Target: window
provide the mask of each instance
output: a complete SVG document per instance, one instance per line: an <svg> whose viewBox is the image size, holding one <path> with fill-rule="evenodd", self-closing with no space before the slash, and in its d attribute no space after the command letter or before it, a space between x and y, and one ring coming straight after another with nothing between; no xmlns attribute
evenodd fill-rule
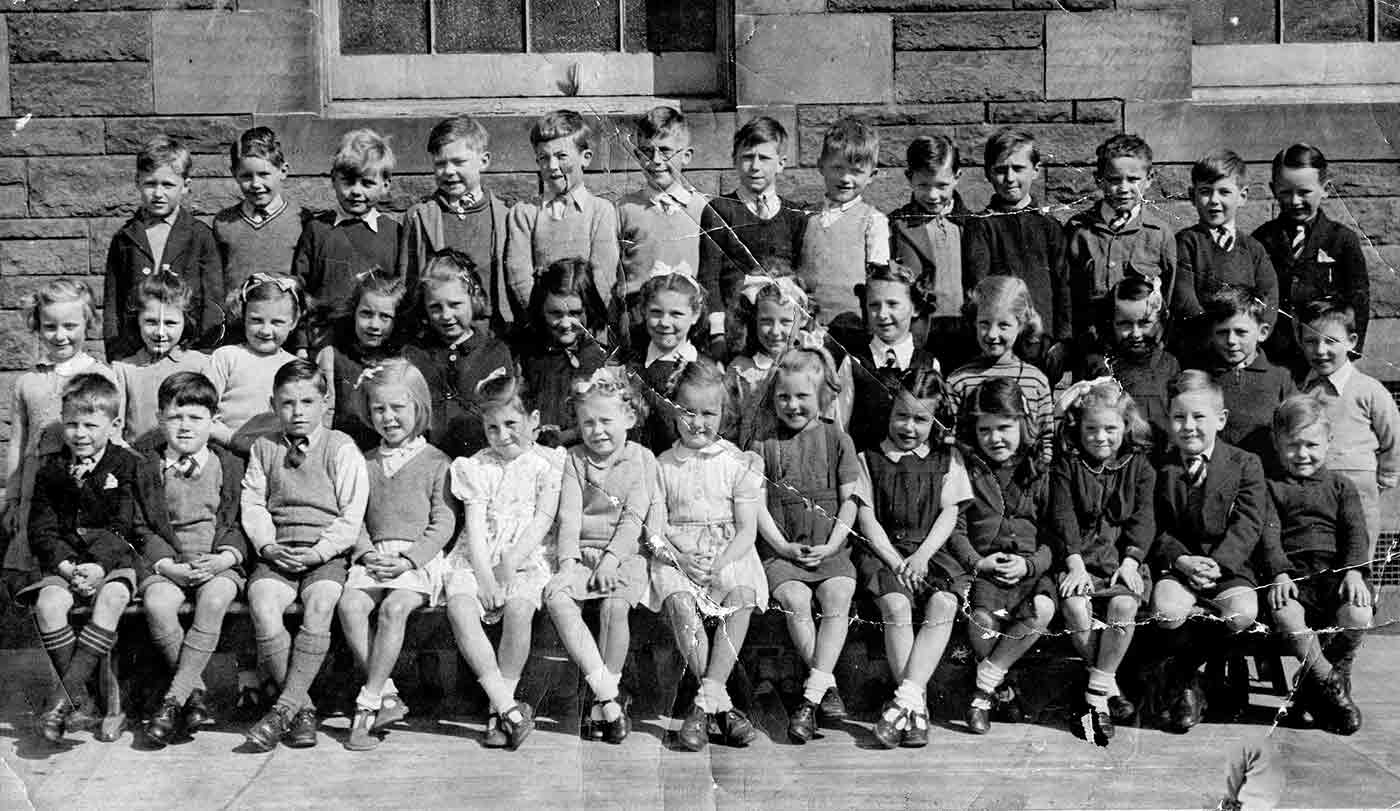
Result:
<svg viewBox="0 0 1400 811"><path fill-rule="evenodd" d="M1358 102L1400 99L1400 11L1391 0L1195 0L1193 7L1193 100L1200 102L1299 101Z"/></svg>
<svg viewBox="0 0 1400 811"><path fill-rule="evenodd" d="M637 96L718 96L727 91L726 60L728 41L722 21L730 18L727 0L323 0L327 102L407 101L408 107L425 100L530 99Z"/></svg>

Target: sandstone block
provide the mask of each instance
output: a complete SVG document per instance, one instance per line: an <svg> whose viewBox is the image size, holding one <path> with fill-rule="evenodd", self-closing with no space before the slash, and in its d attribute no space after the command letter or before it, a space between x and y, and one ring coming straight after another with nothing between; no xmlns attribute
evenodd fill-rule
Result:
<svg viewBox="0 0 1400 811"><path fill-rule="evenodd" d="M0 240L71 239L87 240L88 235L87 225L83 220L73 219L9 219L0 221Z"/></svg>
<svg viewBox="0 0 1400 811"><path fill-rule="evenodd" d="M995 102L988 105L988 121L999 124L1018 123L1067 123L1073 120L1073 105L1069 102Z"/></svg>
<svg viewBox="0 0 1400 811"><path fill-rule="evenodd" d="M88 155L103 153L103 121L96 119L55 118L40 117L36 115L26 121L22 119L6 119L0 122L0 130L5 134L0 139L0 155L40 156L45 155Z"/></svg>
<svg viewBox="0 0 1400 811"><path fill-rule="evenodd" d="M1045 66L1043 53L1037 50L989 50L977 51L902 52L895 55L895 97L899 103L1025 100L1044 99Z"/></svg>
<svg viewBox="0 0 1400 811"><path fill-rule="evenodd" d="M1110 123L1117 124L1122 122L1122 103L1116 100L1104 100L1100 101L1074 101L1075 121L1082 123Z"/></svg>
<svg viewBox="0 0 1400 811"><path fill-rule="evenodd" d="M1039 48L1043 42L1044 26L1044 15L1036 12L973 12L967 13L911 14L894 16L894 45L897 51L927 50L965 50Z"/></svg>
<svg viewBox="0 0 1400 811"><path fill-rule="evenodd" d="M861 12L880 11L905 12L938 11L993 10L1009 9L1013 8L1013 0L828 0L828 8L832 11L857 11Z"/></svg>
<svg viewBox="0 0 1400 811"><path fill-rule="evenodd" d="M152 110L152 80L150 63L77 62L72 63L49 63L15 64L10 65L11 101L13 108L38 116L142 115Z"/></svg>
<svg viewBox="0 0 1400 811"><path fill-rule="evenodd" d="M980 101L942 104L859 105L803 105L798 108L798 124L804 131L816 127L827 127L841 117L854 116L873 126L969 123L981 123L985 115L984 105Z"/></svg>
<svg viewBox="0 0 1400 811"><path fill-rule="evenodd" d="M72 62L149 61L151 44L149 15L138 13L32 13L6 15L11 42L11 61L16 62Z"/></svg>
<svg viewBox="0 0 1400 811"><path fill-rule="evenodd" d="M107 153L134 153L140 150L146 140L157 134L166 134L181 141L191 152L220 154L224 156L223 174L227 175L227 150L243 131L252 126L252 116L191 116L111 119L107 122L105 143Z"/></svg>
<svg viewBox="0 0 1400 811"><path fill-rule="evenodd" d="M889 16L844 14L736 16L736 80L738 97L753 103L829 103L887 101L893 98L892 53L892 32Z"/></svg>
<svg viewBox="0 0 1400 811"><path fill-rule="evenodd" d="M1046 97L1056 99L1119 97L1129 99L1189 99L1191 88L1191 33L1189 17L1184 13L1169 11L1105 11L1071 14L1049 14L1046 19L1045 61Z"/></svg>
<svg viewBox="0 0 1400 811"><path fill-rule="evenodd" d="M4 276L17 275L30 277L68 275L86 275L89 270L89 256L85 239L0 240L0 265Z"/></svg>
<svg viewBox="0 0 1400 811"><path fill-rule="evenodd" d="M133 181L134 167L130 156L115 157L85 157L32 159L29 168L31 214L42 217L95 216L128 216L136 209L136 195Z"/></svg>
<svg viewBox="0 0 1400 811"><path fill-rule="evenodd" d="M1215 105L1193 105L1187 102L1126 102L1124 110L1124 130L1149 134L1158 161L1190 163L1200 155L1225 143L1249 162L1268 162L1283 145L1305 140L1323 151L1331 161L1369 161L1378 157L1379 145L1400 143L1400 103L1349 104Z"/></svg>
<svg viewBox="0 0 1400 811"><path fill-rule="evenodd" d="M316 79L319 69L314 57L313 16L309 9L291 12L207 13L158 13L153 16L153 59L155 66L154 110L161 113L274 113L312 110L316 101ZM249 54L257 54L256 70L249 70Z"/></svg>

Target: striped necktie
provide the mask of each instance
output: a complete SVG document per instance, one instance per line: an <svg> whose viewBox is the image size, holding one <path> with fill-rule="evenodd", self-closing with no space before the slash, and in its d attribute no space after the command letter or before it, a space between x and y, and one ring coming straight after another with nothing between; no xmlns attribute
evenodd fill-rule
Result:
<svg viewBox="0 0 1400 811"><path fill-rule="evenodd" d="M1290 253L1293 259L1297 259L1301 257L1306 239L1307 232L1306 227L1302 225L1298 225L1291 241Z"/></svg>
<svg viewBox="0 0 1400 811"><path fill-rule="evenodd" d="M1229 252L1234 244L1234 237L1226 227L1222 226L1215 229L1215 241L1221 250Z"/></svg>
<svg viewBox="0 0 1400 811"><path fill-rule="evenodd" d="M1206 478L1207 466L1207 462L1204 456L1195 456L1188 460L1186 467L1186 476L1188 484L1194 488L1200 488Z"/></svg>

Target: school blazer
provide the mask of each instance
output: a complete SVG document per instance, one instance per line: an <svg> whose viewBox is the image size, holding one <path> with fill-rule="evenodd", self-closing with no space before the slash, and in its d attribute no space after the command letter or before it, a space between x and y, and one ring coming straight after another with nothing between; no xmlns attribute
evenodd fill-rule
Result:
<svg viewBox="0 0 1400 811"><path fill-rule="evenodd" d="M1239 575L1252 580L1255 575L1252 559L1264 536L1270 510L1268 490L1261 462L1257 457L1217 439L1213 455L1208 464L1200 515L1192 515L1185 469L1179 453L1171 453L1158 473L1156 503L1157 541L1153 559L1160 571L1173 571L1175 559L1183 555L1201 555L1213 558L1226 576Z"/></svg>
<svg viewBox="0 0 1400 811"><path fill-rule="evenodd" d="M411 207L404 216L397 262L397 274L405 280L409 290L414 290L424 268L434 254L448 247L443 236L443 211L435 196L430 195ZM489 191L483 190L490 208L493 236L490 267L478 271L489 296L492 313L488 314L493 324L511 323L513 316L508 301L503 266L506 244L508 207Z"/></svg>
<svg viewBox="0 0 1400 811"><path fill-rule="evenodd" d="M1076 336L1086 334L1093 326L1094 304L1109 294L1115 284L1126 277L1160 278L1163 295L1169 297L1174 289L1177 259L1175 238L1169 223L1145 204L1138 218L1120 231L1114 233L1102 218L1099 205L1096 201L1090 208L1075 215L1065 225L1066 259L1071 297L1070 307Z"/></svg>
<svg viewBox="0 0 1400 811"><path fill-rule="evenodd" d="M137 455L117 445L109 444L100 461L80 484L68 473L72 456L67 448L44 457L36 476L28 530L31 549L43 575L55 574L59 563L68 560L78 563L97 563L108 573L120 568L138 567L140 560L132 543L135 509L134 486L140 461Z"/></svg>
<svg viewBox="0 0 1400 811"><path fill-rule="evenodd" d="M135 542L146 566L151 567L159 560L178 557L176 535L170 520L164 492L162 472L165 443L161 443L143 454L136 480L137 509L135 532ZM240 520L241 485L245 465L241 459L223 447L211 444L208 449L220 463L222 471L221 491L215 517L215 535L211 549L221 551L228 548L238 556L237 568L244 566L248 558L249 545Z"/></svg>
<svg viewBox="0 0 1400 811"><path fill-rule="evenodd" d="M196 330L191 342L197 349L213 348L222 336L224 313L221 305L224 299L222 264L212 230L194 217L187 207L181 206L171 229L158 268L142 222L134 216L111 239L106 262L103 298L103 337L107 358L124 358L134 353L142 347L139 335L131 323L129 312L134 292L143 277L167 267L185 281L192 293L189 312Z"/></svg>
<svg viewBox="0 0 1400 811"><path fill-rule="evenodd" d="M1362 351L1369 318L1370 288L1366 262L1359 238L1354 230L1331 220L1320 211L1307 232L1300 255L1294 260L1291 245L1293 234L1291 225L1274 219L1254 230L1253 237L1263 244L1277 272L1280 306L1291 313L1309 301L1334 295L1354 307L1358 338L1357 352ZM1293 344L1294 329L1280 327L1270 337L1271 346L1283 341Z"/></svg>

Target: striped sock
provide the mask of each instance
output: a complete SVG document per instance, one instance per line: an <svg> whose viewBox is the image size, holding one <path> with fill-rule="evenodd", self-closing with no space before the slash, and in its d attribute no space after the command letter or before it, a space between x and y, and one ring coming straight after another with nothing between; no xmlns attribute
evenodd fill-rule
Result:
<svg viewBox="0 0 1400 811"><path fill-rule="evenodd" d="M1089 706L1095 709L1106 712L1108 708L1109 687L1113 680L1114 675L1096 668L1090 668L1087 688L1085 692L1085 699Z"/></svg>
<svg viewBox="0 0 1400 811"><path fill-rule="evenodd" d="M976 672L976 688L990 694L995 692L1004 680L1007 674L1006 669L988 660L984 660L978 664Z"/></svg>
<svg viewBox="0 0 1400 811"><path fill-rule="evenodd" d="M90 622L82 630L77 639L76 649L68 669L63 678L63 688L74 703L87 696L86 684L103 658L109 653L116 643L117 633L115 629L102 628Z"/></svg>
<svg viewBox="0 0 1400 811"><path fill-rule="evenodd" d="M70 625L65 625L54 631L39 631L40 642L48 655L55 672L56 676L60 681L69 667L75 650L77 637Z"/></svg>

